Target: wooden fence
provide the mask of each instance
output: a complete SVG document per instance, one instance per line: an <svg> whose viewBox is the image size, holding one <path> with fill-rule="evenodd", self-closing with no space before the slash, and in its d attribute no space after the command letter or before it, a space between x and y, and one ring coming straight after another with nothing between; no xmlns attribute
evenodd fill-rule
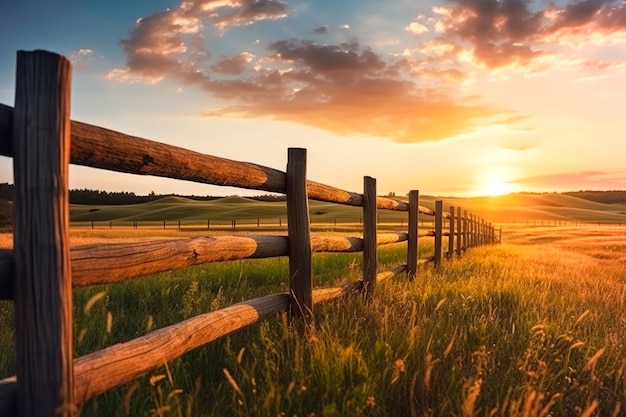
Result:
<svg viewBox="0 0 626 417"><path fill-rule="evenodd" d="M292 320L312 321L314 304L342 296L348 288L372 298L377 281L405 273L410 280L418 275L418 264L431 261L437 266L442 262L444 237L447 241L446 256L460 255L471 247L498 242L500 238L493 226L458 207L444 213L442 201L437 201L434 210L420 206L418 190L410 191L408 203L376 196L376 179L364 177L364 193L349 192L306 179L306 149L289 149L286 172L250 163L219 158L69 120L71 66L64 57L44 51L19 52L17 57L15 108L0 105L0 154L13 158L15 191L13 220L14 249L0 251L0 298L14 300L16 333L16 376L0 380L0 415L38 416L75 415L78 404L111 388L127 382L187 352L280 312L287 312ZM134 174L149 175L287 194L287 236L217 236L186 239L69 248L68 163ZM268 295L204 314L78 358L73 359L72 287L112 283L159 272L211 262L278 256L289 256L289 293ZM323 237L310 235L308 199L362 207L363 237ZM363 251L363 279L344 288L313 289L311 258L313 252L352 252ZM407 245L407 263L387 272L377 270L377 246L405 241ZM377 233L377 213L379 209L408 211L408 231L400 233ZM428 259L418 259L418 238L434 236L434 255ZM419 215L435 217L435 230L418 231Z"/></svg>

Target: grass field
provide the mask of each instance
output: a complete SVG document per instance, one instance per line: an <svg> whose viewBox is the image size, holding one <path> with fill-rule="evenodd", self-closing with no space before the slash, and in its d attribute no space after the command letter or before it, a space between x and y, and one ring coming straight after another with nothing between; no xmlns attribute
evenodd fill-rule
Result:
<svg viewBox="0 0 626 417"><path fill-rule="evenodd" d="M144 225L158 226L166 222L168 228L175 228L179 220L183 226L206 225L209 219L213 228L229 228L233 219L237 219L238 227L256 227L258 221L263 226L278 226L281 219L286 219L286 207L284 202L263 202L235 196L209 201L196 201L180 197L166 197L149 203L125 205L108 205L104 206L88 205L71 205L70 210L71 221L75 225L89 225L93 222L96 228L106 228L111 222L115 225L131 225L135 222ZM444 211L450 206L460 207L493 223L521 224L533 221L593 222L626 224L626 206L621 204L604 204L562 194L527 194L522 193L496 197L468 198L444 198ZM361 215L361 208L314 201L310 201L310 215L312 224L359 223ZM379 214L380 222L398 225L406 225L407 213L382 210ZM10 217L11 203L0 198L0 219ZM431 196L420 196L420 204L433 209L435 200L443 198ZM422 220L429 221L430 217L424 216ZM407 199L402 197L397 197L398 201Z"/></svg>
<svg viewBox="0 0 626 417"><path fill-rule="evenodd" d="M412 284L401 277L380 284L371 304L356 297L317 306L315 327L302 337L286 328L280 316L196 350L139 379L97 397L81 406L81 416L542 416L625 416L626 408L626 227L536 227L506 226L502 245L471 249L464 257L444 263L437 271L426 265ZM76 289L74 298L76 355L80 356L204 312L215 310L236 302L286 290L289 263L283 258L265 260L226 262L165 273L113 285ZM337 286L359 278L361 254L315 254L313 267L315 287ZM72 244L152 238L179 238L207 232L195 230L117 230L81 228L72 230ZM0 378L14 374L12 304L0 301ZM380 270L387 270L406 260L404 243L380 248ZM421 239L421 256L429 256L433 249L428 239ZM581 203L580 210L594 210ZM606 213L597 211L595 220Z"/></svg>

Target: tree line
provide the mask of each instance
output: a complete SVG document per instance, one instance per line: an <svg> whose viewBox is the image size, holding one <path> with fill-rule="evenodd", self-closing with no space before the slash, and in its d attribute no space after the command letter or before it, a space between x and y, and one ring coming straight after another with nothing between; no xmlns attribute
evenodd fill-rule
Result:
<svg viewBox="0 0 626 417"><path fill-rule="evenodd" d="M608 204L626 204L626 191L618 190L601 191L587 190L579 190L581 191L569 192L565 192L561 194L563 194L596 202Z"/></svg>
<svg viewBox="0 0 626 417"><path fill-rule="evenodd" d="M224 196L212 196L208 195L204 196L171 194L158 194L153 191L147 195L138 195L133 192L108 191L88 189L73 189L69 190L70 204L93 205L115 205L138 204L145 203L168 197L180 197L200 201L209 201L226 197ZM13 184L5 183L0 183L0 198L9 201L13 201ZM266 195L251 196L247 198L259 201L285 201L285 196L281 195Z"/></svg>

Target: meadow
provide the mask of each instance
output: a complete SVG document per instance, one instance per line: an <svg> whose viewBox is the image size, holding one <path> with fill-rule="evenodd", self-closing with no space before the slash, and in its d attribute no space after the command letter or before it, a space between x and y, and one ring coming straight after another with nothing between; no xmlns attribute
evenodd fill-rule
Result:
<svg viewBox="0 0 626 417"><path fill-rule="evenodd" d="M80 416L530 416L626 416L626 227L533 227L505 225L502 245L476 248L434 270L431 265L423 265L415 282L407 282L403 275L379 284L371 303L354 296L316 306L314 327L302 334L290 329L281 315L192 352L139 379L82 404ZM286 257L211 264L137 279L119 284L75 289L75 354L79 356L173 323L247 299L286 290L289 266ZM361 254L314 254L313 271L315 287L335 287L361 278ZM179 230L95 228L73 227L72 244L154 238L177 238L208 233L198 227ZM12 304L0 301L0 378L14 374ZM537 209L557 218L573 210L592 219L594 208L583 202L570 208L550 198L551 205L535 206L527 211L517 203L509 206L519 219L537 219ZM406 245L394 244L379 249L380 270L389 270L406 259ZM618 206L595 209L595 220L620 219ZM432 240L421 238L420 257L432 254ZM0 245L10 246L10 239L5 236ZM332 210L312 206L310 210Z"/></svg>

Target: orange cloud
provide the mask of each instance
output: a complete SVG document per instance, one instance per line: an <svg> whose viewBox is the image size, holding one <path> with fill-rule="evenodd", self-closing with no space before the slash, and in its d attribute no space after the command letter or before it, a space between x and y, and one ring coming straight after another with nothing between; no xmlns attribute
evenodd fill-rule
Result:
<svg viewBox="0 0 626 417"><path fill-rule="evenodd" d="M471 132L480 120L500 114L500 109L452 96L434 88L433 82L455 83L463 79L463 72L455 68L430 68L427 60L423 68L415 61L400 57L384 57L359 43L356 39L338 44L321 44L308 40L279 40L267 45L263 51L241 52L215 60L201 38L208 24L222 31L226 21L230 25L240 25L257 20L281 18L286 10L282 2L268 1L221 0L185 2L177 9L163 11L139 20L127 39L121 41L127 56L126 67L113 69L107 77L124 81L143 80L154 83L168 77L176 79L184 85L196 85L211 95L224 100L224 107L205 111L204 115L216 117L236 114L240 117L266 117L298 123L343 134L380 136L403 143L443 139L463 133ZM415 73L421 74L422 84L412 80Z"/></svg>
<svg viewBox="0 0 626 417"><path fill-rule="evenodd" d="M494 122L513 126L517 119L506 111L463 96L458 87L469 82L482 71L487 71L492 80L505 79L512 71L526 76L541 75L565 64L579 71L578 81L593 81L606 72L624 71L626 65L620 61L593 60L575 51L585 47L626 43L626 3L615 0L582 0L560 5L538 6L525 0L450 0L445 6L433 8L431 17L422 15L398 25L398 32L415 34L413 43L401 53L381 54L354 38L349 41L323 44L304 39L275 39L270 43L255 42L218 58L213 57L207 39L220 40L229 28L286 18L290 12L285 3L273 0L192 0L182 2L177 8L160 12L139 20L134 30L121 43L127 55L127 66L111 70L108 78L129 81L141 80L155 83L165 78L177 79L182 85L196 85L212 96L224 100L221 108L205 110L205 116L266 117L303 124L344 134L382 136L401 143L438 140L473 131L478 124ZM324 25L308 31L313 36L329 34L329 26Z"/></svg>
<svg viewBox="0 0 626 417"><path fill-rule="evenodd" d="M613 0L590 0L574 1L562 7L553 6L538 10L531 10L528 2L524 0L483 0L452 0L448 7L438 7L433 10L438 18L434 25L439 36L432 45L454 45L454 49L461 49L471 56L470 62L488 69L509 67L522 69L535 66L537 62L545 61L546 56L555 55L559 45L580 47L598 45L626 44L626 3Z"/></svg>

